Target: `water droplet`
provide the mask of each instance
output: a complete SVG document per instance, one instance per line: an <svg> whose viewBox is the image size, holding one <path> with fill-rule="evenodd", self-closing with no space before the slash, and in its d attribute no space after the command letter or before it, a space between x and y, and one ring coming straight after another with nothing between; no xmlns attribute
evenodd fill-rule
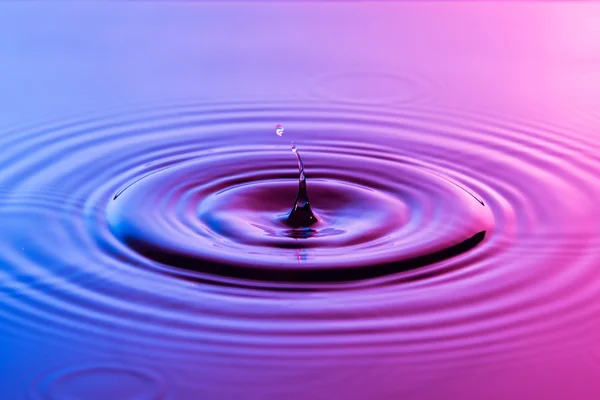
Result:
<svg viewBox="0 0 600 400"><path fill-rule="evenodd" d="M288 215L287 220L287 224L295 228L303 227L307 227L319 221L318 219L311 209L307 193L307 188L306 179L304 171L304 166L296 144L292 141L291 146L292 150L296 156L299 170L299 187L294 206Z"/></svg>
<svg viewBox="0 0 600 400"><path fill-rule="evenodd" d="M276 127L276 134L281 137L282 136L284 132L284 128L283 125L279 124L277 124Z"/></svg>

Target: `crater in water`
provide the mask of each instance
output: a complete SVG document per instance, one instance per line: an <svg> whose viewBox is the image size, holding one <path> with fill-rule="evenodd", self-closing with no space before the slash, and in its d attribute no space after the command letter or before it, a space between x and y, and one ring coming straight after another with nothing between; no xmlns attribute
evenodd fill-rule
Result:
<svg viewBox="0 0 600 400"><path fill-rule="evenodd" d="M405 162L389 150L376 146L367 146L349 133L333 140L308 132L302 133L304 163L295 144L291 146L297 158L298 170L284 145L272 145L276 138L230 132L207 153L166 166L125 185L108 205L108 223L113 233L123 242L142 255L164 265L201 274L210 279L250 280L265 283L289 283L301 288L303 284L338 283L371 279L433 264L468 251L482 241L492 224L492 216L481 200L460 186L441 176ZM283 136L283 126L277 125L276 133ZM310 204L308 200L307 182L310 189Z"/></svg>

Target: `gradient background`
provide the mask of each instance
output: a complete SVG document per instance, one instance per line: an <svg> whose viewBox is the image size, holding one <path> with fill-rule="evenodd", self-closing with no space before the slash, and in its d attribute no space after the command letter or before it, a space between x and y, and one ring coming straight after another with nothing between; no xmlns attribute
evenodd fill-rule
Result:
<svg viewBox="0 0 600 400"><path fill-rule="evenodd" d="M423 105L476 110L496 115L524 117L561 132L574 145L560 163L589 157L588 174L600 173L595 145L600 145L600 3L489 2L140 2L4 2L0 3L0 141L18 140L20 132L81 116L149 105L166 106L180 102L290 103L305 102L324 107L334 104L404 109ZM37 227L4 208L0 222L4 269L0 269L0 398L8 400L32 399L233 399L318 398L460 399L600 399L599 289L597 240L600 209L593 195L583 201L564 186L522 181L523 186L540 184L538 202L528 202L527 207L542 207L545 198L558 216L564 207L577 216L577 224L561 231L560 242L530 242L537 252L553 256L532 266L550 275L568 264L561 256L572 251L586 257L585 294L576 301L580 286L546 282L545 299L556 299L548 308L513 303L523 312L509 323L522 326L563 319L565 324L532 331L542 339L546 331L553 338L546 347L521 353L516 345L506 357L490 357L486 347L521 340L509 334L468 348L456 347L444 370L424 363L411 367L412 359L362 358L321 361L317 353L301 370L279 377L277 370L294 370L289 362L265 364L262 358L237 360L234 352L222 357L206 343L196 363L179 364L180 348L167 352L135 349L135 340L121 340L120 329L106 318L84 322L67 313L58 317L57 310L14 305L37 289L54 297L53 281L18 279L20 265L7 256L17 245L9 240L17 229L31 233L32 240L43 240L37 229L52 235L53 225ZM8 170L10 153L1 148L0 164ZM582 185L595 196L600 188L594 180ZM13 182L0 179L2 193L11 192ZM531 288L514 286L513 300ZM50 269L61 267L51 259L38 259ZM538 337L529 337L522 347L532 350ZM487 318L481 317L479 333L485 335ZM50 323L57 314L55 330L44 330ZM164 328L160 323L150 324L154 333ZM581 318L562 318L579 310ZM18 237L25 250L29 236ZM257 304L247 306L249 313L257 313ZM520 154L520 143L515 139L515 155ZM519 254L527 259L526 245ZM516 238L532 239L534 233ZM475 323L465 317L465 326ZM93 335L85 328L94 325Z"/></svg>

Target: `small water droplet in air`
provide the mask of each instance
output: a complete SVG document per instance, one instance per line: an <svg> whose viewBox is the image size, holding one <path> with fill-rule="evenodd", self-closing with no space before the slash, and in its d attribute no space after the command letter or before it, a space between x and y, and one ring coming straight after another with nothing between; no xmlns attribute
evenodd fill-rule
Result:
<svg viewBox="0 0 600 400"><path fill-rule="evenodd" d="M282 136L284 132L284 128L283 125L279 124L277 124L276 127L276 133L278 136Z"/></svg>

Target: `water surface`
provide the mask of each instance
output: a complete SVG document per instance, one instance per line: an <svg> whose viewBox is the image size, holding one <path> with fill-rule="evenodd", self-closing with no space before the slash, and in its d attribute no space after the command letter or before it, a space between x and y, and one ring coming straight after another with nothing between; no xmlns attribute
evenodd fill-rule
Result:
<svg viewBox="0 0 600 400"><path fill-rule="evenodd" d="M0 364L3 374L0 389L10 399L281 399L598 398L600 361L598 260L600 255L599 111L600 67L599 5L591 3L222 3L98 2L87 4L8 2L0 5L1 96L0 103ZM298 169L289 142L297 143L304 163L311 208L320 221L305 228L284 223L298 190ZM286 127L282 138L274 133L276 123Z"/></svg>

